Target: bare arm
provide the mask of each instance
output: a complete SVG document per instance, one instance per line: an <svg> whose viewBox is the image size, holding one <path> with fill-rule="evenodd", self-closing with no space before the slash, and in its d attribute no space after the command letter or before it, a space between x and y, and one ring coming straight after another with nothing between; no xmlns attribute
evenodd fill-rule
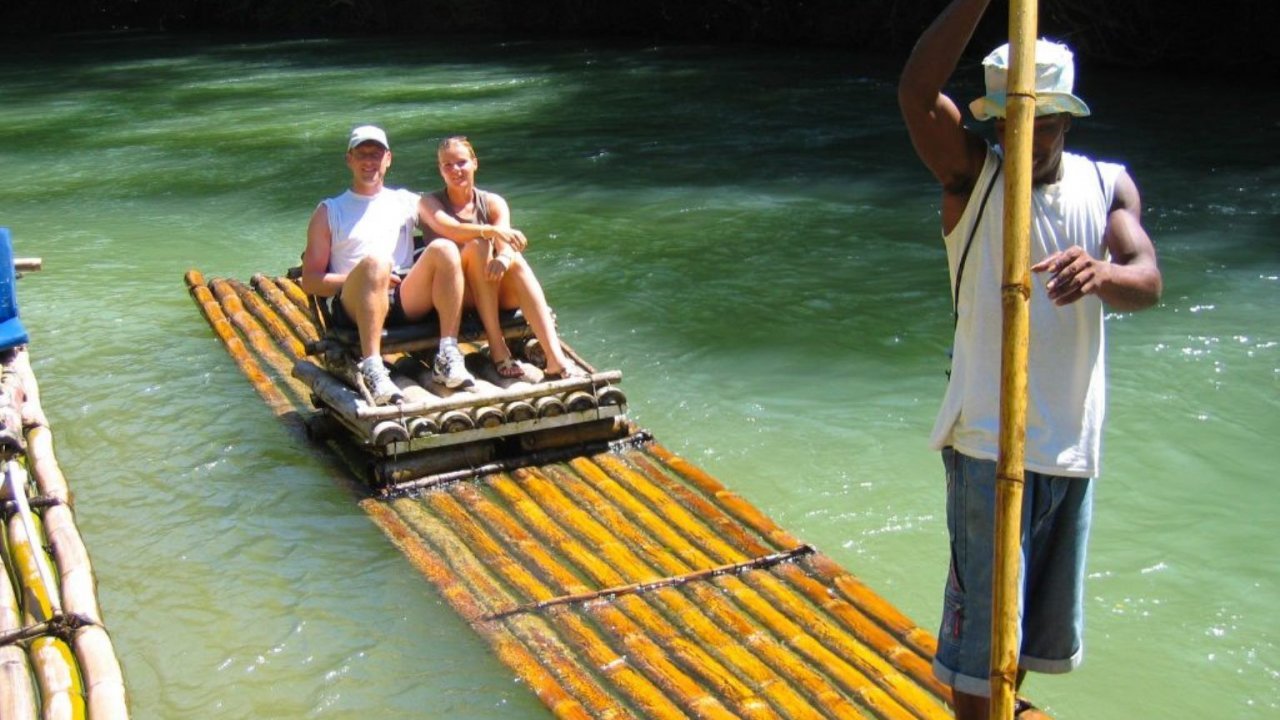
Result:
<svg viewBox="0 0 1280 720"><path fill-rule="evenodd" d="M490 224L460 221L447 212L439 200L431 194L424 194L419 205L420 220L438 237L443 237L461 245L478 238L495 242L495 255L508 247L517 252L522 251L527 245L527 240L522 232L510 227L509 210L505 200L495 193L489 193Z"/></svg>
<svg viewBox="0 0 1280 720"><path fill-rule="evenodd" d="M942 185L944 194L943 223L946 230L954 226L967 201L985 158L985 145L981 138L964 128L961 112L953 100L941 91L954 73L960 58L990 0L953 0L920 37L904 67L899 83L898 94L900 109L917 154Z"/></svg>
<svg viewBox="0 0 1280 720"><path fill-rule="evenodd" d="M1109 211L1103 241L1110 254L1110 261L1090 257L1082 248L1074 247L1046 258L1031 268L1033 272L1051 272L1052 276L1047 285L1049 296L1057 305L1065 305L1094 293L1111 308L1126 311L1142 310L1157 303L1162 293L1162 275L1159 269L1154 244L1141 223L1141 201L1136 185L1126 171L1117 178L1112 206Z"/></svg>
<svg viewBox="0 0 1280 720"><path fill-rule="evenodd" d="M321 297L330 297L337 293L345 280L346 275L328 272L332 240L326 207L321 203L314 211L308 226L306 247L303 254L301 285L304 292Z"/></svg>

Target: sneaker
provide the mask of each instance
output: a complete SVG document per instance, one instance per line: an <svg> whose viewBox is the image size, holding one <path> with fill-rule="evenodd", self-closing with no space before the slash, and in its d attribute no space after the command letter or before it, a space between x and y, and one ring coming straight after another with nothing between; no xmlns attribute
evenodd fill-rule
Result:
<svg viewBox="0 0 1280 720"><path fill-rule="evenodd" d="M433 382L451 389L467 388L474 385L474 378L466 368L464 359L462 354L456 345L441 348L437 353L433 365Z"/></svg>
<svg viewBox="0 0 1280 720"><path fill-rule="evenodd" d="M381 358L374 356L362 360L357 366L360 379L376 405L384 405L403 401L404 395L398 386L392 381L386 368Z"/></svg>

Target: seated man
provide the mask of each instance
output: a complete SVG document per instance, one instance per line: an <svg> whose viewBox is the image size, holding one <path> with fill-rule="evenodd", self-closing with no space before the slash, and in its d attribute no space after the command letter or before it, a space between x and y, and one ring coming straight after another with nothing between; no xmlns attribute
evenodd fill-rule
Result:
<svg viewBox="0 0 1280 720"><path fill-rule="evenodd" d="M433 366L433 381L454 389L473 385L457 343L465 287L458 247L448 240L433 240L414 262L413 237L426 212L420 196L409 191L384 187L384 179L393 159L385 132L374 126L355 127L349 138L346 162L353 176L350 188L340 195L321 201L311 217L303 256L301 286L305 292L329 299L335 322L357 327L360 343L359 377L377 405L401 401L404 396L390 378L381 356L382 331L385 326L420 321L434 310L439 317L440 344Z"/></svg>

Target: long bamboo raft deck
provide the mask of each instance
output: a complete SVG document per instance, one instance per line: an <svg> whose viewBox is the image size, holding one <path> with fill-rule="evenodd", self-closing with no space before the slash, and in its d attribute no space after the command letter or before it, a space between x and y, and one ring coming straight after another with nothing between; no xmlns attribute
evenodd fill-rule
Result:
<svg viewBox="0 0 1280 720"><path fill-rule="evenodd" d="M7 720L82 718L113 720L129 718L121 668L102 620L90 559L74 518L72 495L54 453L53 436L40 403L39 389L25 346L5 351L0 370L0 443L3 447L5 482L0 490L0 516L6 529L0 545L0 718ZM3 232L3 262L9 262L7 230Z"/></svg>
<svg viewBox="0 0 1280 720"><path fill-rule="evenodd" d="M930 673L936 640L837 563L787 532L705 472L667 450L646 433L627 424L620 439L586 439L574 450L533 454L533 464L478 460L470 472L440 473L420 482L372 488L361 506L471 626L559 718L950 718L949 693ZM294 378L292 368L318 336L316 319L298 285L283 277L255 276L249 284L227 279L206 280L194 269L185 276L191 294L231 357L278 415L304 423L311 415L309 386Z"/></svg>

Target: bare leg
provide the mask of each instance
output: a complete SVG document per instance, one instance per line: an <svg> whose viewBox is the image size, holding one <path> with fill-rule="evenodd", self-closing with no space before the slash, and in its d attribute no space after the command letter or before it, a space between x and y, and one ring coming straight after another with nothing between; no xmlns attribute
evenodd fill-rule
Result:
<svg viewBox="0 0 1280 720"><path fill-rule="evenodd" d="M349 273L343 285L340 299L346 312L356 323L359 333L362 358L380 355L381 336L389 306L388 293L390 287L391 267L390 262L367 256Z"/></svg>
<svg viewBox="0 0 1280 720"><path fill-rule="evenodd" d="M486 268L488 261L486 243L472 242L467 245L462 252L462 265L466 281L471 291L471 298L480 317L489 346L490 358L497 364L512 356L502 331L499 314L499 284L486 278Z"/></svg>
<svg viewBox="0 0 1280 720"><path fill-rule="evenodd" d="M539 282L522 255L516 255L510 267L502 278L497 300L501 307L519 307L547 354L547 372L555 374L564 370L568 362L562 350L551 311Z"/></svg>
<svg viewBox="0 0 1280 720"><path fill-rule="evenodd" d="M456 338L459 332L464 288L461 260L457 245L448 240L436 239L429 244L402 283L400 293L401 302L407 317L413 320L419 320L435 308L439 318L441 337Z"/></svg>

